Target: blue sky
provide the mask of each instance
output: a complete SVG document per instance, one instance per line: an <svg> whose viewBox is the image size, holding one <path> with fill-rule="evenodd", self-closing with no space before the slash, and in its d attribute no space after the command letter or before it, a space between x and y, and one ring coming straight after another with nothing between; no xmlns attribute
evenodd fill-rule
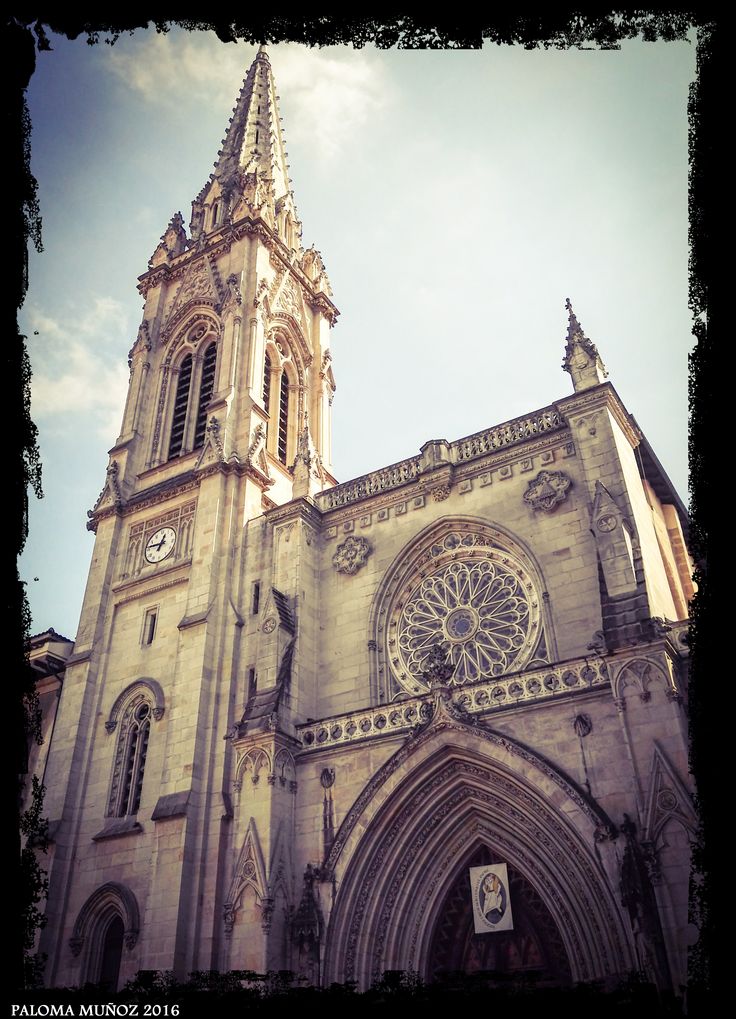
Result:
<svg viewBox="0 0 736 1019"><path fill-rule="evenodd" d="M331 342L338 390L333 409L333 452L336 476L342 481L415 453L428 438L454 439L543 406L572 392L569 376L561 371L568 295L588 336L596 343L620 397L636 418L685 502L687 497L687 356L693 342L687 300L687 94L695 73L695 40L670 43L625 42L620 50L531 50L486 45L481 51L410 51L281 45L268 48L278 88L304 244L321 250L341 314ZM45 498L31 505L30 534L21 564L33 611L33 633L50 627L74 637L93 543L84 521L103 484L108 451L118 434L127 381L127 359L143 310L135 285L173 212L181 210L188 224L191 203L210 173L254 46L220 43L212 33L151 30L121 37L113 46L53 38L53 51L40 53L28 97L32 121L32 168L39 181L44 251L30 257L30 289L20 317L34 368L32 413L39 428Z"/></svg>

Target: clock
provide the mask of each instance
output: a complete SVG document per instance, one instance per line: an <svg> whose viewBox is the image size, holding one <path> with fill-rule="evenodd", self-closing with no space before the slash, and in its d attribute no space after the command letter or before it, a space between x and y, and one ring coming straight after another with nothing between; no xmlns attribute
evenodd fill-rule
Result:
<svg viewBox="0 0 736 1019"><path fill-rule="evenodd" d="M171 526L166 526L158 529L148 538L145 548L145 559L150 563L159 563L168 557L172 552L174 548L176 540L176 531Z"/></svg>

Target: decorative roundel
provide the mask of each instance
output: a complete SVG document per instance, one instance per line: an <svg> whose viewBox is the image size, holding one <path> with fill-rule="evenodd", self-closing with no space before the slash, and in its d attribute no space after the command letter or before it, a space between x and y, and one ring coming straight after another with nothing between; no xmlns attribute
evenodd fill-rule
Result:
<svg viewBox="0 0 736 1019"><path fill-rule="evenodd" d="M389 629L389 659L398 682L409 694L427 690L424 674L428 652L438 643L446 650L454 667L453 680L456 684L470 683L498 676L522 667L533 653L540 633L540 613L538 600L530 580L519 563L500 548L459 547L452 542L433 548L435 567L413 581L391 609Z"/></svg>

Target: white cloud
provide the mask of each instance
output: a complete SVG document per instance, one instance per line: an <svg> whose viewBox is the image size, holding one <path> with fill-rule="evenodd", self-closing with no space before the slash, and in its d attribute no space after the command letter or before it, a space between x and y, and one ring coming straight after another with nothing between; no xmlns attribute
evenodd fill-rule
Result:
<svg viewBox="0 0 736 1019"><path fill-rule="evenodd" d="M145 34L139 33L130 41L120 38L111 49L107 66L133 90L139 93L148 101L166 105L180 105L183 97L194 95L201 101L233 103L248 62L245 47L238 45L227 45L220 42L213 33L173 31L165 34L149 30Z"/></svg>
<svg viewBox="0 0 736 1019"><path fill-rule="evenodd" d="M55 428L63 430L65 420L73 429L80 426L79 417L86 417L89 426L102 438L111 442L119 431L127 388L128 374L121 352L127 332L127 319L121 305L112 298L102 297L96 299L86 312L75 316L73 308L55 318L36 308L29 308L27 316L33 335L28 338L33 371L31 386L32 416L37 422L53 422Z"/></svg>
<svg viewBox="0 0 736 1019"><path fill-rule="evenodd" d="M291 97L294 125L289 127L286 137L312 144L312 159L334 159L348 139L358 133L361 127L369 118L377 116L388 104L389 86L382 64L367 52L356 54L341 47L327 52L290 45L279 49L278 59L273 61L278 85Z"/></svg>
<svg viewBox="0 0 736 1019"><path fill-rule="evenodd" d="M377 115L387 105L388 81L380 59L366 50L358 53L346 47L334 47L323 50L292 44L268 47L277 85L288 96L291 116L286 126L287 145L290 138L310 148L310 157L316 159L334 159L349 137L356 133L369 117ZM211 33L174 31L164 34L150 32L131 41L119 40L112 49L107 66L130 88L152 103L169 107L180 106L185 99L197 100L225 113L231 110L255 51L253 47L236 44L223 44Z"/></svg>

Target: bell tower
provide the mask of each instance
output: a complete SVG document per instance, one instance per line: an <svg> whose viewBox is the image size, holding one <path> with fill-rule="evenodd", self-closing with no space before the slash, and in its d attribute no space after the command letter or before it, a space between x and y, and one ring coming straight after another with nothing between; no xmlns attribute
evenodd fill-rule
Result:
<svg viewBox="0 0 736 1019"><path fill-rule="evenodd" d="M211 176L193 202L188 236L180 212L173 216L138 284L145 301L142 325L130 354L131 380L121 435L111 455L118 464L120 489L130 495L215 462L247 478L246 516L258 515L263 505L279 505L293 498L293 468L299 450L310 449L310 479L299 482L299 494L313 494L335 483L330 473L330 409L334 388L328 333L338 314L320 253L312 247L305 252L290 179L275 83L267 54L262 46L245 78Z"/></svg>
<svg viewBox="0 0 736 1019"><path fill-rule="evenodd" d="M182 214L173 215L138 284L145 302L142 321L129 355L130 381L120 434L112 450L103 489L88 518L95 544L75 647L68 665L59 722L63 736L49 751L49 773L69 777L55 783L45 800L55 835L46 928L40 949L50 956L45 977L48 984L97 982L122 938L119 984L143 966L184 972L219 965L229 865L222 862L222 828L231 816L232 758L222 739L257 684L249 647L260 613L280 592L259 588L264 548L253 532L264 513L331 488L330 409L335 387L328 342L338 313L320 252L302 245L271 63L261 46L244 80L211 175L193 202L188 234ZM260 836L266 853L269 833ZM265 965L260 955L248 964Z"/></svg>

